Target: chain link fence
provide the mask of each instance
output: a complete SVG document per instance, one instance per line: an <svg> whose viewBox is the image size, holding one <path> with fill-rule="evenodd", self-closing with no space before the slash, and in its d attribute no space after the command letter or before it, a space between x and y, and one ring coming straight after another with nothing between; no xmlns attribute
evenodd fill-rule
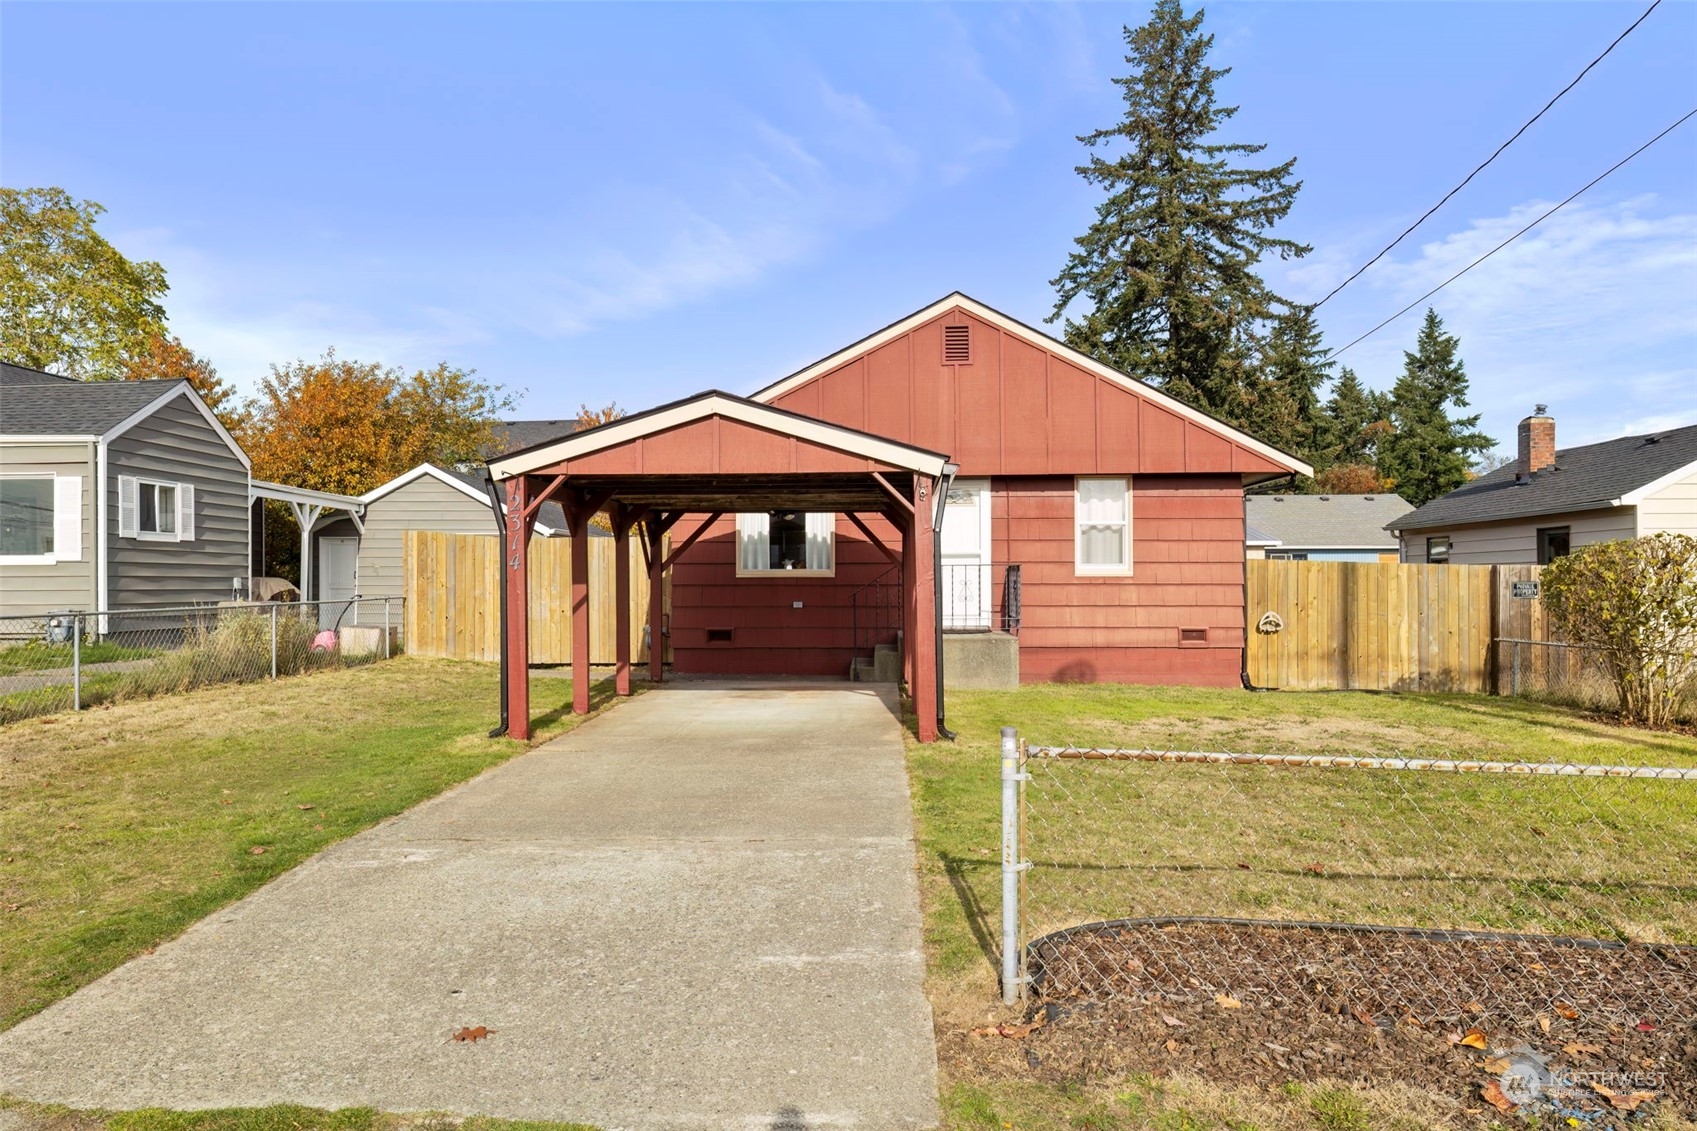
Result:
<svg viewBox="0 0 1697 1131"><path fill-rule="evenodd" d="M1028 993L1045 1002L1190 1001L1270 1004L1391 1023L1492 1014L1523 1019L1578 1015L1622 1025L1692 1016L1697 1006L1697 768L1324 757L1029 747L1004 731L1004 999Z"/></svg>
<svg viewBox="0 0 1697 1131"><path fill-rule="evenodd" d="M40 715L82 709L109 702L167 694L220 683L256 681L313 670L352 666L390 657L401 649L402 598L371 598L347 601L240 603L162 608L53 613L0 618L0 724Z"/></svg>
<svg viewBox="0 0 1697 1131"><path fill-rule="evenodd" d="M1500 694L1604 711L1616 711L1619 707L1619 694L1597 650L1561 641L1528 639L1498 638L1493 643L1496 653L1497 689ZM1675 716L1686 721L1697 721L1697 699L1689 695L1675 707Z"/></svg>

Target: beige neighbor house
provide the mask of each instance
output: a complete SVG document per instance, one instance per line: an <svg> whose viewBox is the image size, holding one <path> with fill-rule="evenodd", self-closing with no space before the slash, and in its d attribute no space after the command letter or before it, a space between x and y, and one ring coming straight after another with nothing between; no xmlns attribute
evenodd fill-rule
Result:
<svg viewBox="0 0 1697 1131"><path fill-rule="evenodd" d="M1546 563L1588 543L1643 536L1665 531L1697 535L1697 425L1557 450L1554 420L1541 405L1519 425L1518 459L1386 524L1399 538L1404 563L1509 564Z"/></svg>

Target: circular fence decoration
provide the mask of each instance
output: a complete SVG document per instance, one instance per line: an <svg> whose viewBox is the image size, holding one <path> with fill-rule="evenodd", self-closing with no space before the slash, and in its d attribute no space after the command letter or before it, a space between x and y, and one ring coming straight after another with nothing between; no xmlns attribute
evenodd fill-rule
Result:
<svg viewBox="0 0 1697 1131"><path fill-rule="evenodd" d="M1269 635L1279 633L1284 627L1284 622L1275 611L1267 611L1258 619L1256 626L1256 631L1261 634Z"/></svg>

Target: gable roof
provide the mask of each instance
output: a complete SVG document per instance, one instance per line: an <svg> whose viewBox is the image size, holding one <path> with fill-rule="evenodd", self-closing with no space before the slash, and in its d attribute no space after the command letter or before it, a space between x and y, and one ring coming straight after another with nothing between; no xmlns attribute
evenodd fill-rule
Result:
<svg viewBox="0 0 1697 1131"><path fill-rule="evenodd" d="M8 363L0 362L0 386L52 384L74 381L75 379L45 371Z"/></svg>
<svg viewBox="0 0 1697 1131"><path fill-rule="evenodd" d="M1035 346L1059 354L1082 369L1142 396L1172 413L1299 475L1313 475L1312 466L1142 381L1086 355L1058 339L962 293L957 291L753 393L751 399L765 403L776 399L864 354L957 308Z"/></svg>
<svg viewBox="0 0 1697 1131"><path fill-rule="evenodd" d="M491 460L489 466L496 479L507 479L566 460L577 458L710 417L721 417L906 470L938 476L948 464L948 456L715 390L708 391Z"/></svg>
<svg viewBox="0 0 1697 1131"><path fill-rule="evenodd" d="M479 467L469 472L453 468L443 468L425 462L360 496L360 501L368 505L423 477L430 477L459 492L484 508L488 508L490 501L488 490L489 476L487 468ZM567 530L565 514L561 503L550 501L539 508L536 532L545 536L564 534Z"/></svg>
<svg viewBox="0 0 1697 1131"><path fill-rule="evenodd" d="M1524 483L1517 482L1517 467L1512 463L1478 478L1386 525L1394 531L1461 525L1562 514L1637 503L1646 494L1687 474L1697 474L1697 423L1668 431L1627 437L1556 451L1556 466L1536 474Z"/></svg>
<svg viewBox="0 0 1697 1131"><path fill-rule="evenodd" d="M527 448L575 433L581 427L576 419L562 419L513 420L497 422L494 426L495 442L495 454L499 455Z"/></svg>
<svg viewBox="0 0 1697 1131"><path fill-rule="evenodd" d="M1296 549L1366 549L1390 551L1397 549L1397 539L1386 531L1385 525L1413 509L1410 503L1395 494L1381 493L1370 495L1250 495L1245 498L1245 521L1265 538L1273 539L1281 546Z"/></svg>

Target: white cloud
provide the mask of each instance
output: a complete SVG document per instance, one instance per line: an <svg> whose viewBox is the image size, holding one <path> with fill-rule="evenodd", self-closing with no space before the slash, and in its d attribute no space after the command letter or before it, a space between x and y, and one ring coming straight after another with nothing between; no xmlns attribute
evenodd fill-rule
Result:
<svg viewBox="0 0 1697 1131"><path fill-rule="evenodd" d="M1514 423L1537 402L1549 403L1565 445L1697 420L1697 303L1697 215L1660 212L1654 195L1567 207L1428 300L1460 340L1471 381L1474 408L1485 413L1486 430L1511 443ZM1339 346L1389 312L1436 286L1548 209L1550 202L1528 201L1499 216L1475 220L1465 228L1401 254L1395 251L1321 311L1331 337ZM1394 378L1418 328L1422 306L1346 354L1342 360L1371 382L1386 387Z"/></svg>

